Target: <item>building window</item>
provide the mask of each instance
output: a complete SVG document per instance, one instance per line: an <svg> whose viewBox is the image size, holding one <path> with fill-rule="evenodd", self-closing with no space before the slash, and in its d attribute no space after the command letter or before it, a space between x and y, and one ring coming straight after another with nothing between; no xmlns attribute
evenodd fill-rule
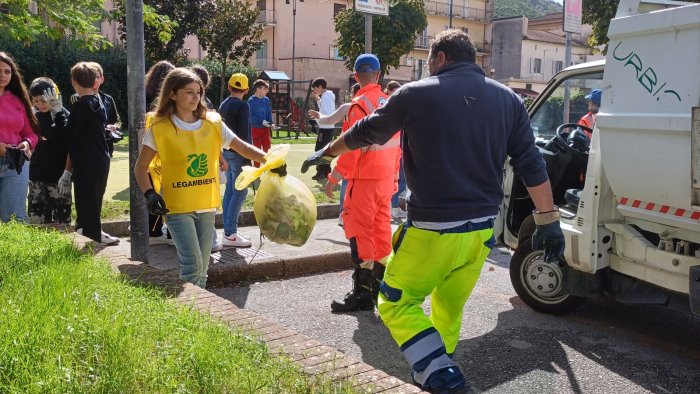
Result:
<svg viewBox="0 0 700 394"><path fill-rule="evenodd" d="M525 88L527 90L532 90L532 84L530 83L526 83Z"/></svg>
<svg viewBox="0 0 700 394"><path fill-rule="evenodd" d="M542 59L536 58L534 58L532 64L532 72L536 74L538 74L542 73Z"/></svg>
<svg viewBox="0 0 700 394"><path fill-rule="evenodd" d="M428 76L427 74L428 74L427 70L425 70L426 60L424 59L418 59L417 62L416 75L416 79L421 79Z"/></svg>
<svg viewBox="0 0 700 394"><path fill-rule="evenodd" d="M334 18L342 11L344 11L347 7L346 5L342 4L334 3L334 9L333 14Z"/></svg>
<svg viewBox="0 0 700 394"><path fill-rule="evenodd" d="M464 33L468 34L469 32L469 31L468 27L460 27L460 28Z"/></svg>
<svg viewBox="0 0 700 394"><path fill-rule="evenodd" d="M266 0L258 0L257 3L257 9L260 10L266 10Z"/></svg>
<svg viewBox="0 0 700 394"><path fill-rule="evenodd" d="M555 61L554 64L554 73L556 73L560 72L563 68L563 61Z"/></svg>
<svg viewBox="0 0 700 394"><path fill-rule="evenodd" d="M262 44L258 49L256 53L256 58L257 68L261 70L263 70L267 68L267 40L264 40Z"/></svg>

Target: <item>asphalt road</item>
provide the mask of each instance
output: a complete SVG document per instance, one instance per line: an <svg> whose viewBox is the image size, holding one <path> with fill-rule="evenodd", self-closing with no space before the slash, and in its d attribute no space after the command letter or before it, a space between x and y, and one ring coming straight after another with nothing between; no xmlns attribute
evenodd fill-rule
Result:
<svg viewBox="0 0 700 394"><path fill-rule="evenodd" d="M534 312L521 302L511 287L508 272L509 253L495 250L485 265L480 279L465 308L461 339L454 358L475 386L490 393L700 393L700 319L664 308L639 305L623 305L603 300L591 300L573 314L557 317ZM375 311L342 315L331 314L329 306L332 298L340 298L350 287L350 270L288 280L253 284L212 290L241 307L253 310L410 383L408 366ZM429 310L429 301L424 308Z"/></svg>

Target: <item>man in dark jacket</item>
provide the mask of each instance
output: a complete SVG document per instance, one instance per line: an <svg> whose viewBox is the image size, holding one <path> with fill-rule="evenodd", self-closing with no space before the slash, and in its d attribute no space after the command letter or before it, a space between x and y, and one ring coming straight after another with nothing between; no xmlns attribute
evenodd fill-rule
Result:
<svg viewBox="0 0 700 394"><path fill-rule="evenodd" d="M359 121L328 148L314 153L304 163L302 171L312 165L322 164L345 152L373 144L385 144L397 130L403 130L402 143L407 187L411 192L408 202L408 219L393 236L393 252L387 265L378 306L379 313L410 365L415 383L431 392L470 392L472 388L452 359L459 337L464 305L478 278L485 260L495 243L492 227L503 197L502 182L503 166L508 156L527 187L537 210L534 214L537 230L532 238L537 250L544 247L546 259L555 260L563 254L564 240L543 159L535 144L527 111L517 96L508 88L486 77L475 61L475 48L467 34L459 30L447 30L437 35L432 43L428 61L430 77L403 86L391 96L387 103L370 116ZM427 295L432 295L431 317L426 317L421 307Z"/></svg>

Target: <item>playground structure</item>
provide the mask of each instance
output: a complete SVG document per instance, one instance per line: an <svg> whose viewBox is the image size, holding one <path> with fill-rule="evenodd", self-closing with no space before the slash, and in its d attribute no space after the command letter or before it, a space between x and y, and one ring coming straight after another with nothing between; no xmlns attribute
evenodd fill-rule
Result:
<svg viewBox="0 0 700 394"><path fill-rule="evenodd" d="M309 131L314 132L318 131L308 123L307 111L310 107L309 102L311 91L311 81L292 81L283 71L264 70L259 74L257 78L267 81L270 85L270 90L267 96L270 98L274 120L277 125L286 125L287 138L291 138L293 133L297 140L302 132L309 136ZM300 104L292 98L293 88L293 84L307 84L305 100ZM276 134L276 139L280 137L280 126L274 130Z"/></svg>

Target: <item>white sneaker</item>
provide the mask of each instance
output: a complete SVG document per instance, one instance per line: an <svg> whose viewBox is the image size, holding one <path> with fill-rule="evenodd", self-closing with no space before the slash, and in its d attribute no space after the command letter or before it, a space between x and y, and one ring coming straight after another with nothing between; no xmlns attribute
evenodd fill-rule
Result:
<svg viewBox="0 0 700 394"><path fill-rule="evenodd" d="M223 246L229 246L243 248L247 248L252 246L252 241L237 233L229 236L224 235L223 240Z"/></svg>
<svg viewBox="0 0 700 394"><path fill-rule="evenodd" d="M114 237L102 231L101 234L101 243L105 245L115 245L119 243L120 242L119 238Z"/></svg>
<svg viewBox="0 0 700 394"><path fill-rule="evenodd" d="M168 239L166 235L160 235L162 236L149 237L149 245L154 246L154 245L158 245L169 244L172 239Z"/></svg>
<svg viewBox="0 0 700 394"><path fill-rule="evenodd" d="M222 243L218 242L218 239L214 239L213 242L211 252L219 252L223 250L224 249L224 245Z"/></svg>
<svg viewBox="0 0 700 394"><path fill-rule="evenodd" d="M108 234L103 231L101 233L101 243L106 245L110 245L117 244L121 241L119 239ZM83 235L83 228L76 230L76 233Z"/></svg>
<svg viewBox="0 0 700 394"><path fill-rule="evenodd" d="M398 208L392 208L391 211L391 218L394 219L402 219L406 218L407 215L406 212L401 209L402 208L396 207Z"/></svg>

